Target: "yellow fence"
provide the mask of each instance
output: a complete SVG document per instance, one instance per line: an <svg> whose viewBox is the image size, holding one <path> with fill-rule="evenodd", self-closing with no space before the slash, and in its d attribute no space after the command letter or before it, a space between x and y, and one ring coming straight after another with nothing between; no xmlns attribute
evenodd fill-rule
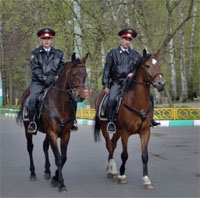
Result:
<svg viewBox="0 0 200 198"><path fill-rule="evenodd" d="M200 108L155 108L154 111L154 118L157 120L199 120L200 118ZM82 119L92 119L93 121L95 114L95 109L93 109L87 108L89 109L83 108L81 108L77 110L77 112L76 117Z"/></svg>

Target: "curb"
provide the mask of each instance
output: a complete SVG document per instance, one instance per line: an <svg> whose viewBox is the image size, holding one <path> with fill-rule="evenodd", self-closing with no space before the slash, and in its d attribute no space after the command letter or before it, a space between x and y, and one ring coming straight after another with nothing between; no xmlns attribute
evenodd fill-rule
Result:
<svg viewBox="0 0 200 198"><path fill-rule="evenodd" d="M196 126L200 126L200 120L164 120L160 121L161 125L159 126L164 127L183 127Z"/></svg>
<svg viewBox="0 0 200 198"><path fill-rule="evenodd" d="M158 127L183 127L196 126L200 126L200 120L158 120L156 121L161 123L160 124ZM93 126L94 124L94 120L81 119L77 119L77 124L80 125L89 126ZM17 115L14 113L5 113L4 115L5 117L9 117L16 118Z"/></svg>
<svg viewBox="0 0 200 198"><path fill-rule="evenodd" d="M196 126L200 126L200 120L161 120L163 121L158 120L156 121L161 123L160 124L158 127L183 127ZM78 119L77 120L78 125L94 125L94 120Z"/></svg>

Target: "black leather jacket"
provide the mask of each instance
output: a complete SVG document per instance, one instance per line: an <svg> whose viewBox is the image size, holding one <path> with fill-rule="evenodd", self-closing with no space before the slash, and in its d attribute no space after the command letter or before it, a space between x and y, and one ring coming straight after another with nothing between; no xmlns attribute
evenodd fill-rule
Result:
<svg viewBox="0 0 200 198"><path fill-rule="evenodd" d="M141 56L138 52L130 48L129 47L128 52L123 52L120 46L119 47L111 50L107 55L103 73L102 82L104 88L110 88L111 82L114 81L118 81L122 80L126 78L128 74L132 72L134 76L136 74L139 64L140 64Z"/></svg>
<svg viewBox="0 0 200 198"><path fill-rule="evenodd" d="M58 73L64 66L66 62L64 60L63 56L63 52L53 47L51 47L51 49L49 53L49 58L47 55L43 47L41 46L32 51L31 57L30 64L32 75L32 81L38 81L38 80L42 82L45 81L46 77L51 76L56 76Z"/></svg>

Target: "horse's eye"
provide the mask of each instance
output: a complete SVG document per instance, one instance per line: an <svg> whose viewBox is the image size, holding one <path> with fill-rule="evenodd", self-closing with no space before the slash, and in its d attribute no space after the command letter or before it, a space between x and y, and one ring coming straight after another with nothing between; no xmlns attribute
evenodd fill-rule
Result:
<svg viewBox="0 0 200 198"><path fill-rule="evenodd" d="M149 65L145 65L146 68L150 68L150 66Z"/></svg>

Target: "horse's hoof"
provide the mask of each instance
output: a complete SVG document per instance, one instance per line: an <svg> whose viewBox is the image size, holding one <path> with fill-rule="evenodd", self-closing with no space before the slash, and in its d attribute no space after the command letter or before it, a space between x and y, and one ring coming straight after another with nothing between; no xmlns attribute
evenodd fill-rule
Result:
<svg viewBox="0 0 200 198"><path fill-rule="evenodd" d="M118 174L108 173L107 176L109 178L114 179L118 179Z"/></svg>
<svg viewBox="0 0 200 198"><path fill-rule="evenodd" d="M47 173L44 173L44 179L49 180L51 178L51 174Z"/></svg>
<svg viewBox="0 0 200 198"><path fill-rule="evenodd" d="M53 179L52 178L51 183L52 187L58 187L59 183L59 182Z"/></svg>
<svg viewBox="0 0 200 198"><path fill-rule="evenodd" d="M111 173L107 173L107 178L113 178L113 174Z"/></svg>
<svg viewBox="0 0 200 198"><path fill-rule="evenodd" d="M112 174L112 178L114 179L118 179L118 174Z"/></svg>
<svg viewBox="0 0 200 198"><path fill-rule="evenodd" d="M63 187L59 187L59 192L62 193L67 193L67 190L65 186Z"/></svg>
<svg viewBox="0 0 200 198"><path fill-rule="evenodd" d="M152 184L147 184L146 183L145 188L149 190L153 190L154 188L153 184L151 183Z"/></svg>
<svg viewBox="0 0 200 198"><path fill-rule="evenodd" d="M36 175L30 175L30 181L36 181L37 180Z"/></svg>
<svg viewBox="0 0 200 198"><path fill-rule="evenodd" d="M118 184L126 184L127 183L126 180L126 175L118 175Z"/></svg>
<svg viewBox="0 0 200 198"><path fill-rule="evenodd" d="M118 184L126 184L127 183L126 179L118 179Z"/></svg>

